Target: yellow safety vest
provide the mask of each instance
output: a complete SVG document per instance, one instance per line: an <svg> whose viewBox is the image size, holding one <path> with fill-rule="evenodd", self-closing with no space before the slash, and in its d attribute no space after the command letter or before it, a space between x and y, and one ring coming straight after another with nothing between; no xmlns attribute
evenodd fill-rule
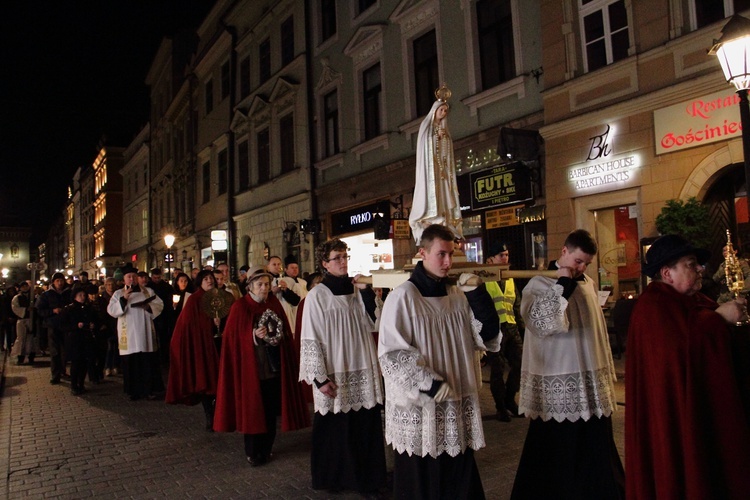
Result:
<svg viewBox="0 0 750 500"><path fill-rule="evenodd" d="M516 324L513 308L516 298L515 286L513 278L508 278L505 282L505 291L502 290L498 282L489 282L485 284L487 290L492 297L500 322L505 323Z"/></svg>

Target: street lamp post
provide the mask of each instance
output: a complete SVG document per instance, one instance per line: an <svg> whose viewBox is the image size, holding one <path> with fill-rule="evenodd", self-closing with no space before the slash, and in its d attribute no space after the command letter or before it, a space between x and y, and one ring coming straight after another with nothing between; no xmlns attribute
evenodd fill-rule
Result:
<svg viewBox="0 0 750 500"><path fill-rule="evenodd" d="M95 264L96 264L97 268L97 279L101 279L102 273L103 260L97 260Z"/></svg>
<svg viewBox="0 0 750 500"><path fill-rule="evenodd" d="M167 234L164 238L165 243L167 248L167 258L165 258L168 268L168 273L167 282L171 282L171 262L173 261L173 257L171 255L171 249L173 245L175 240L175 236L171 234Z"/></svg>
<svg viewBox="0 0 750 500"><path fill-rule="evenodd" d="M727 82L731 83L735 86L739 99L743 149L747 208L750 216L750 105L748 101L748 91L750 87L750 20L742 16L736 14L731 17L722 30L722 35L709 51L709 55L716 55L719 60Z"/></svg>

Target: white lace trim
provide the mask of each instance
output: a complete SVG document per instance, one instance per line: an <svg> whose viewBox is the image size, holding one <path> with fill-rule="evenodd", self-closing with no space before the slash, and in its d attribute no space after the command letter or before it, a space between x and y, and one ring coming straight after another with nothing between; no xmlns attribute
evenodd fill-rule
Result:
<svg viewBox="0 0 750 500"><path fill-rule="evenodd" d="M564 312L567 308L568 302L562 295L563 291L563 287L558 284L554 284L548 291L534 301L529 311L528 315L525 319L528 327L536 334L543 336L567 330L567 324Z"/></svg>
<svg viewBox="0 0 750 500"><path fill-rule="evenodd" d="M542 418L545 422L553 418L560 423L565 420L576 421L580 418L587 420L593 416L599 417L611 415L616 409L616 402L611 371L606 367L601 369L579 373L543 376L522 372L519 406L519 412L530 418Z"/></svg>
<svg viewBox="0 0 750 500"><path fill-rule="evenodd" d="M397 452L424 457L428 455L434 458L445 452L453 457L469 448L477 450L485 446L479 400L474 394L460 400L446 401L436 405L431 397L423 404L397 405L389 399L386 400L386 428L385 439Z"/></svg>
<svg viewBox="0 0 750 500"><path fill-rule="evenodd" d="M421 391L430 391L434 380L443 381L442 377L424 365L424 359L417 351L404 349L390 352L380 356L380 365L388 387L394 386L394 390L388 390L391 398L398 399L398 403L406 404L410 400L418 399Z"/></svg>
<svg viewBox="0 0 750 500"><path fill-rule="evenodd" d="M300 357L300 373L299 380L307 382L309 384L313 384L313 381L324 382L328 379L325 362L326 356L325 348L318 341L301 338Z"/></svg>
<svg viewBox="0 0 750 500"><path fill-rule="evenodd" d="M331 398L325 395L314 385L313 390L315 411L323 415L330 413L344 413L350 411L356 411L363 408L369 409L383 403L383 393L380 374L377 370L362 370L340 373L327 374L325 367L325 353L321 344L313 340L301 339L301 367L300 378L310 384L314 384L314 380L321 382L331 379L338 386L336 398Z"/></svg>

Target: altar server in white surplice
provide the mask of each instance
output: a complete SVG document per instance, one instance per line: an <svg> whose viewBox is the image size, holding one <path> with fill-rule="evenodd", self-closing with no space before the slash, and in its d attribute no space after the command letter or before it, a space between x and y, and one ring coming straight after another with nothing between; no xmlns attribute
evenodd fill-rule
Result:
<svg viewBox="0 0 750 500"><path fill-rule="evenodd" d="M117 319L117 337L123 372L124 390L132 400L144 398L154 399L165 390L160 371L157 352L158 346L153 321L163 310L163 302L152 289L145 286L136 283L137 270L127 264L122 270L125 286L114 292L107 308L109 315Z"/></svg>
<svg viewBox="0 0 750 500"><path fill-rule="evenodd" d="M316 259L324 270L322 282L307 293L302 317L300 375L298 379L312 385L315 411L313 424L311 468L313 489L337 490L353 490L365 495L376 494L386 485L386 470L381 413L383 393L377 358L377 348L374 338L374 324L366 312L359 288L365 285L356 282L359 276L349 277L347 244L338 238L320 244L316 250Z"/></svg>
<svg viewBox="0 0 750 500"><path fill-rule="evenodd" d="M445 226L435 224L428 227L422 232L419 253L422 259L415 268L409 280L390 293L385 301L380 321L378 354L386 386L386 440L395 450L394 475L394 498L485 498L473 452L485 446L478 390L482 381L477 352L488 350L495 352L500 349L499 322L492 299L482 284L469 286L467 282L472 275L462 275L457 287L446 282L454 251L454 232Z"/></svg>

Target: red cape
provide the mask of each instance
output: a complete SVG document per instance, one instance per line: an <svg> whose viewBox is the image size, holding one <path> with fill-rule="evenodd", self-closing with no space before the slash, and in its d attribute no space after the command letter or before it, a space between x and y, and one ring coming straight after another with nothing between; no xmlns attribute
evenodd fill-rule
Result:
<svg viewBox="0 0 750 500"><path fill-rule="evenodd" d="M294 342L295 350L295 358L298 364L299 364L301 352L301 335L303 311L306 298L303 298L298 305L297 309L296 318ZM301 389L306 402L309 403L314 403L314 399L312 391L312 386L303 381L300 381Z"/></svg>
<svg viewBox="0 0 750 500"><path fill-rule="evenodd" d="M259 304L252 299L251 295L247 294L232 305L223 336L216 407L214 418L214 430L221 432L237 431L247 434L258 434L267 432L256 365L252 330L256 320L267 309L271 309L281 318L286 319L283 307L276 297L271 294L265 303ZM282 394L281 427L282 431L294 430L309 426L309 412L297 382L299 371L294 352L294 348L288 322L284 322L284 334L286 338L280 343L281 359L281 380Z"/></svg>
<svg viewBox="0 0 750 500"><path fill-rule="evenodd" d="M656 282L650 284L635 306L628 335L626 370L626 420L625 424L626 494L629 499L721 499L747 498L750 493L750 434L737 381L733 371L729 328L715 311L717 304L700 293L691 297L677 293L670 285Z"/></svg>
<svg viewBox="0 0 750 500"><path fill-rule="evenodd" d="M201 310L201 299L204 293L204 289L200 289L190 296L177 321L170 344L170 367L167 390L165 401L170 404L182 404L193 405L198 403L201 395L212 395L216 394L218 375L219 358L213 338L213 320Z"/></svg>

